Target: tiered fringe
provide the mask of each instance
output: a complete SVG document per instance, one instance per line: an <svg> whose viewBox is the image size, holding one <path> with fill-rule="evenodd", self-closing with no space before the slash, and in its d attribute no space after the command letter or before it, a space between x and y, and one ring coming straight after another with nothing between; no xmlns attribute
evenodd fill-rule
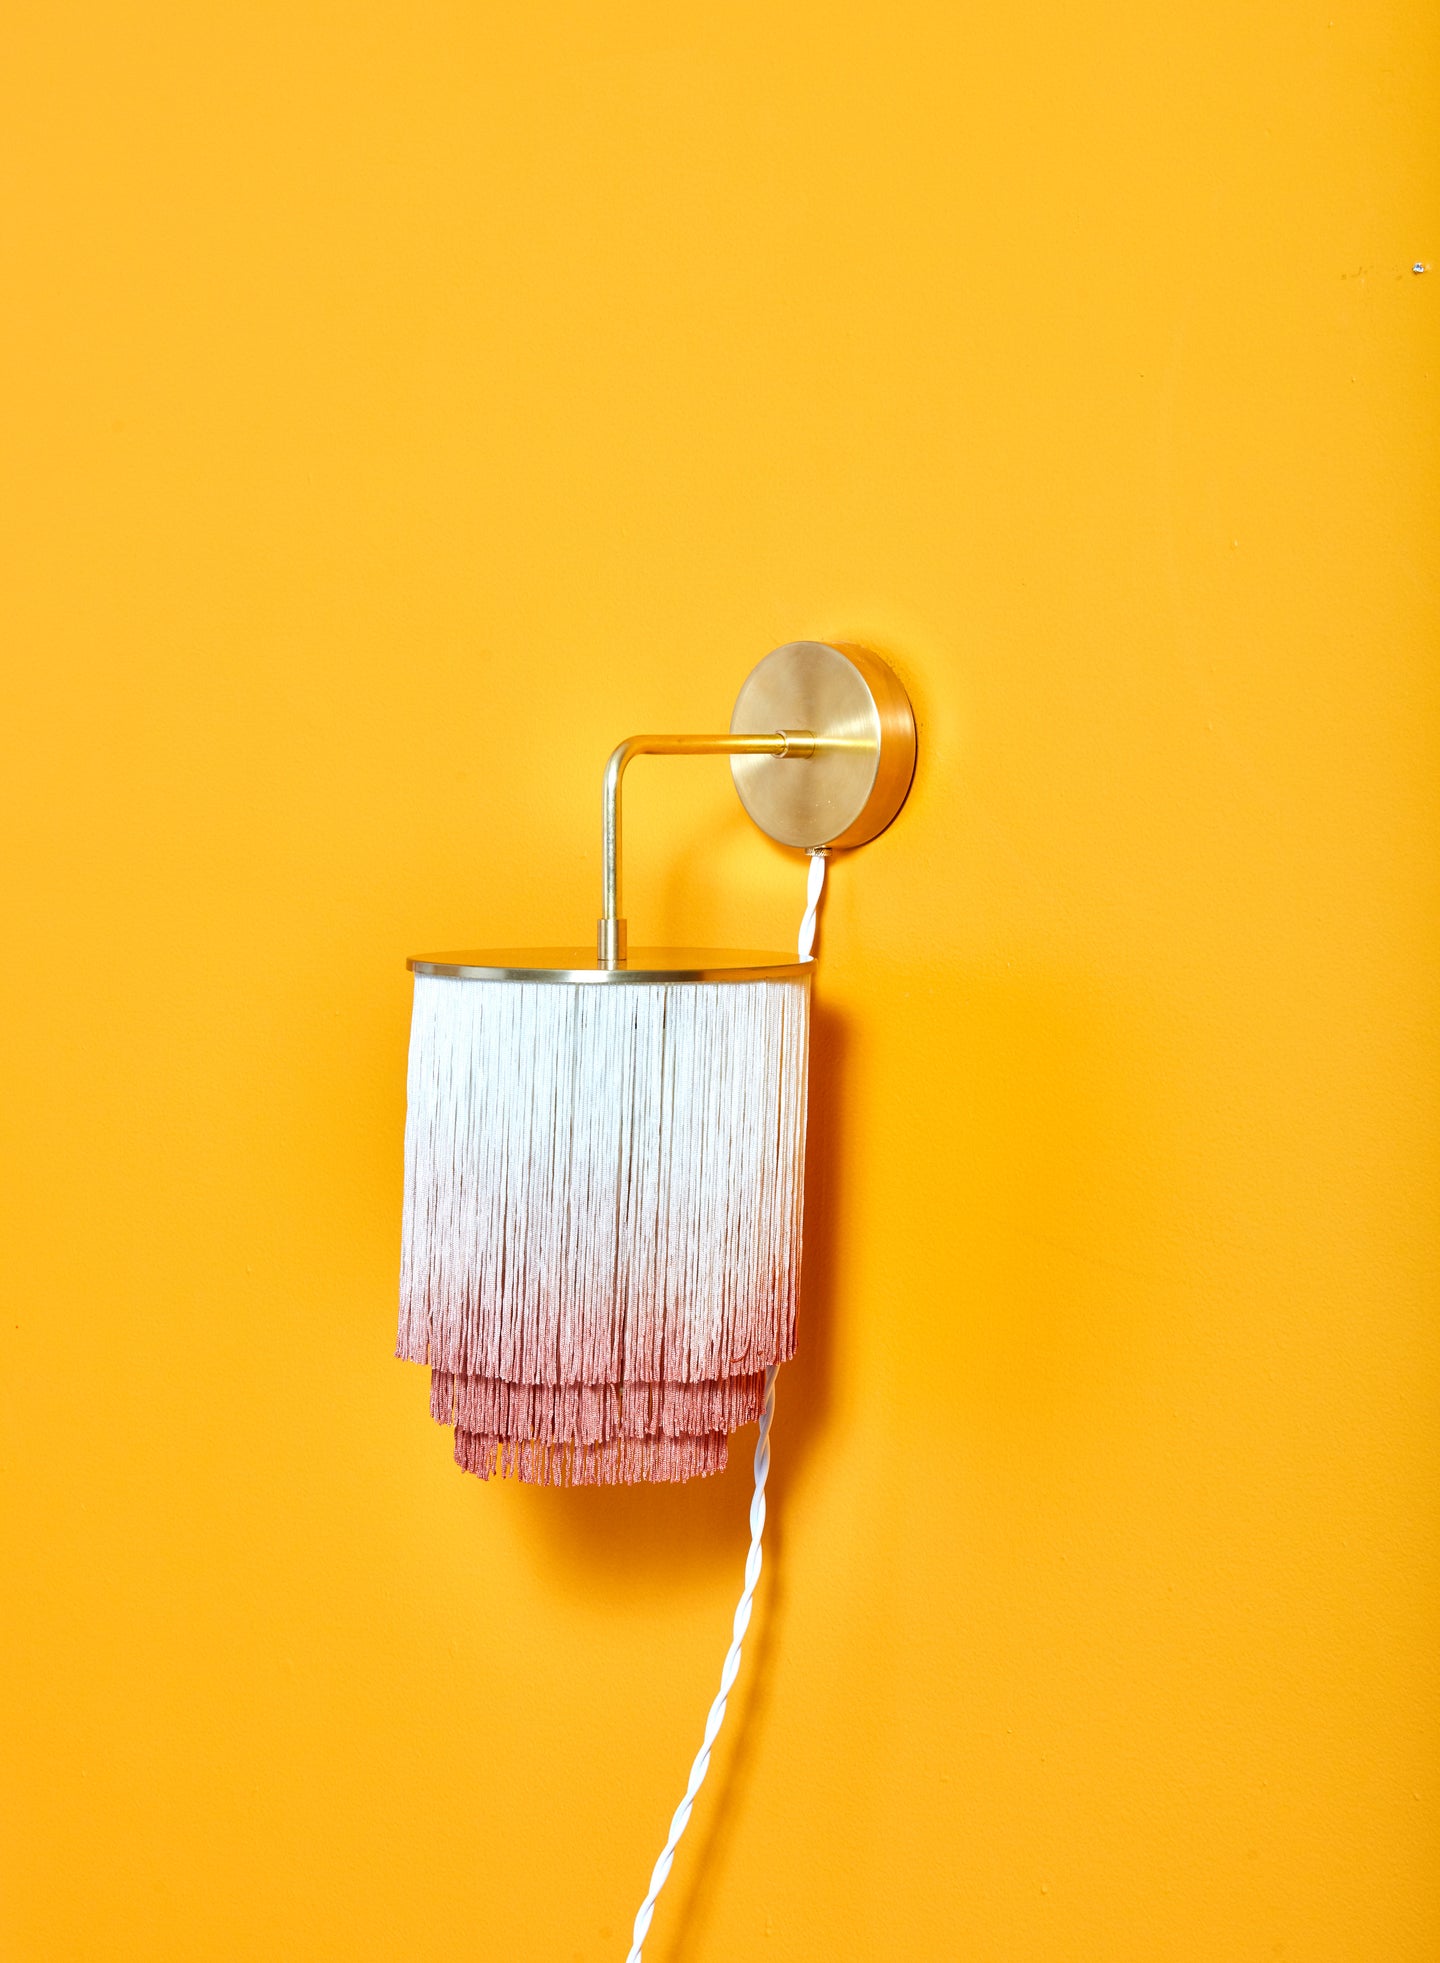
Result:
<svg viewBox="0 0 1440 1963"><path fill-rule="evenodd" d="M677 1482L722 1471L728 1462L728 1439L724 1433L649 1439L622 1438L599 1444L550 1444L533 1440L508 1440L457 1429L454 1456L460 1466L484 1479L501 1474L539 1485L568 1486L635 1483L641 1481Z"/></svg>
<svg viewBox="0 0 1440 1963"><path fill-rule="evenodd" d="M805 980L694 985L473 982L417 976L411 1045L398 1355L432 1366L432 1414L456 1427L456 1460L468 1470L554 1485L685 1479L723 1468L728 1432L758 1417L765 1367L792 1354L800 1266L809 990Z"/></svg>
<svg viewBox="0 0 1440 1963"><path fill-rule="evenodd" d="M574 1385L563 1387L510 1384L498 1379L462 1377L436 1370L431 1377L431 1413L438 1422L474 1433L558 1443L598 1444L621 1438L676 1437L713 1432L726 1433L757 1420L763 1398L763 1373L696 1384Z"/></svg>

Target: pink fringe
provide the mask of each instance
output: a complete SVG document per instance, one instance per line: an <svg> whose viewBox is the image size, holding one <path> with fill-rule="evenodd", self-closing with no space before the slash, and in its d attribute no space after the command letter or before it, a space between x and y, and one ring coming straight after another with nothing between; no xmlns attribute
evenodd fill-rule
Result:
<svg viewBox="0 0 1440 1963"><path fill-rule="evenodd" d="M622 1438L595 1444L550 1444L534 1439L509 1440L456 1428L454 1456L459 1467L486 1480L497 1475L543 1486L615 1485L642 1482L677 1482L722 1472L728 1462L728 1439L722 1432L693 1436L632 1439Z"/></svg>
<svg viewBox="0 0 1440 1963"><path fill-rule="evenodd" d="M528 1438L545 1443L601 1444L620 1438L678 1437L730 1431L757 1421L763 1399L763 1373L692 1384L575 1385L562 1387L518 1385L491 1378L458 1376L437 1370L431 1376L431 1413L438 1423L456 1425L460 1430L511 1440Z"/></svg>

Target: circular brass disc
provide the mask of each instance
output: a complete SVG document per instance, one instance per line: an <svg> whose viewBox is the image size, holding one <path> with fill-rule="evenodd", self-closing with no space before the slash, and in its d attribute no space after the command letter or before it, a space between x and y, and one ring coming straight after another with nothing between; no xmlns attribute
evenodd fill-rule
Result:
<svg viewBox="0 0 1440 1963"><path fill-rule="evenodd" d="M775 649L758 664L742 686L729 727L736 734L807 730L836 747L818 746L814 755L731 757L731 769L742 804L758 826L781 844L808 849L857 846L875 837L891 823L905 801L915 769L916 731L909 698L891 668L876 656L856 646L799 641Z"/></svg>

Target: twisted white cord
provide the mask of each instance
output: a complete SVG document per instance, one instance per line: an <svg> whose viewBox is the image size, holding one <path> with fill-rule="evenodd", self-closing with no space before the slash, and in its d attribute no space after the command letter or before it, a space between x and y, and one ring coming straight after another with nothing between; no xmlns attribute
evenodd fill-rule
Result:
<svg viewBox="0 0 1440 1963"><path fill-rule="evenodd" d="M708 1714L702 1744L691 1768L686 1791L672 1818L667 1839L653 1869L648 1892L637 1913L626 1963L641 1963L643 1944L651 1924L657 1899L670 1874L678 1844L689 1823L694 1802L708 1772L712 1748L725 1718L728 1697L740 1667L743 1641L751 1619L753 1599L762 1568L762 1537L766 1514L765 1488L770 1464L769 1434L773 1419L776 1366L769 1367L765 1374L765 1392L754 1464L755 1488L750 1510L751 1538L746 1562L744 1587L734 1614L732 1639L722 1667L720 1687Z"/></svg>
<svg viewBox="0 0 1440 1963"><path fill-rule="evenodd" d="M751 1537L746 1561L744 1586L734 1614L731 1642L723 1662L719 1690L709 1710L701 1746L693 1763L685 1792L672 1818L668 1836L653 1869L648 1892L635 1917L627 1963L642 1963L643 1944L650 1928L658 1897L670 1874L678 1844L689 1823L694 1802L709 1770L712 1748L726 1716L728 1697L737 1677L763 1560L762 1542L766 1513L765 1492L770 1464L769 1438L774 1415L777 1367L772 1365L765 1372L764 1395L754 1460L754 1491L750 1509ZM812 853L807 883L807 905L798 934L798 958L809 959L813 953L818 911L825 880L826 861L823 852Z"/></svg>
<svg viewBox="0 0 1440 1963"><path fill-rule="evenodd" d="M826 856L822 848L811 853L807 883L807 907L800 926L798 940L798 955L801 960L812 958L815 940L818 911L826 874Z"/></svg>

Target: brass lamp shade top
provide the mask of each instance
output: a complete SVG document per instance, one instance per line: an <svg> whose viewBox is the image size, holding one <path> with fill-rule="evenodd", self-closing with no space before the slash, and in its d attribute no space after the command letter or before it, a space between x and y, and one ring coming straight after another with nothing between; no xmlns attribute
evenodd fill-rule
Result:
<svg viewBox="0 0 1440 1963"><path fill-rule="evenodd" d="M804 979L811 974L814 962L778 952L695 948L642 948L629 950L624 966L603 966L594 947L467 950L411 957L406 965L417 975L473 981L513 981L562 984L672 985Z"/></svg>

